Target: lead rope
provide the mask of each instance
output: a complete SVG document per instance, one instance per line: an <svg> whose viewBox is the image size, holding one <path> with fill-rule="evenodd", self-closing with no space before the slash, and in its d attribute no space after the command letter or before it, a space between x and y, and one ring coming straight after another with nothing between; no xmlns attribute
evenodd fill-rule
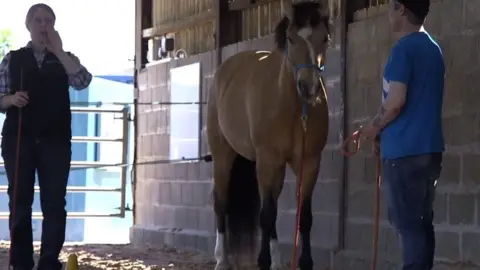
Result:
<svg viewBox="0 0 480 270"><path fill-rule="evenodd" d="M13 183L13 193L11 205L11 220L9 221L10 225L10 237L9 260L9 270L12 269L12 251L14 232L14 226L13 226L15 219L15 214L17 199L19 174L20 156L20 147L22 128L22 109L18 107L18 120L17 137L16 150L15 163L15 167ZM20 70L20 90L23 91L23 70Z"/></svg>
<svg viewBox="0 0 480 270"><path fill-rule="evenodd" d="M379 229L380 203L380 197L381 175L381 161L380 157L378 153L374 153L376 161L376 186L375 191L374 214L373 239L373 249L371 266L371 270L376 270L377 268ZM347 157L351 157L359 152L361 144L360 139L360 129L355 131L352 135L345 140L342 146L341 151L342 154ZM351 141L355 145L354 151L350 152L348 150L348 146Z"/></svg>
<svg viewBox="0 0 480 270"><path fill-rule="evenodd" d="M302 183L303 179L303 174L305 154L305 146L307 127L308 104L304 101L302 104L302 116L301 116L303 131L302 135L301 152L300 160L299 169L297 180L297 199L296 206L297 204L296 215L296 219L294 235L294 246L293 250L292 255L291 269L293 270L297 269L296 264L296 260L297 254L296 256L299 240L300 218L302 204L301 197L302 193L301 192Z"/></svg>

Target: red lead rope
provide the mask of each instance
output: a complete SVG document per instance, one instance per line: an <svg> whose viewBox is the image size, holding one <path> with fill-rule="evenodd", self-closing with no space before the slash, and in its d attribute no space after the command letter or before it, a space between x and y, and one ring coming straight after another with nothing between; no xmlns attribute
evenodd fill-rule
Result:
<svg viewBox="0 0 480 270"><path fill-rule="evenodd" d="M22 120L22 111L20 108L18 111L18 122L17 141L16 146L15 167L13 183L13 194L11 200L11 211L10 230L10 238L9 261L9 270L12 262L12 251L14 232L14 228L15 214L18 195L17 196L18 190L19 173L20 167L19 169L20 161L20 148L21 142Z"/></svg>
<svg viewBox="0 0 480 270"><path fill-rule="evenodd" d="M374 213L373 244L373 250L372 257L371 270L376 270L377 268L378 245L379 227L380 203L380 197L381 175L381 163L380 156L375 152L376 160L376 181L375 198ZM348 138L344 142L341 149L341 153L346 157L350 157L354 155L359 152L361 144L360 141L360 132L361 131L357 130ZM355 147L354 151L350 152L348 150L349 143L353 143Z"/></svg>
<svg viewBox="0 0 480 270"><path fill-rule="evenodd" d="M296 254L298 246L299 240L300 216L302 203L301 198L301 191L303 176L304 163L305 155L305 148L306 132L303 132L301 148L300 164L298 176L297 181L297 200L296 219L294 237L294 246L293 250L292 255L291 269L293 270L297 269L296 264L296 259L297 255Z"/></svg>
<svg viewBox="0 0 480 270"><path fill-rule="evenodd" d="M12 251L14 232L14 226L13 226L15 219L16 206L18 195L17 196L18 190L18 186L20 166L20 154L22 126L22 109L18 107L18 120L17 139L16 150L15 163L15 167L13 183L13 195L10 199L11 209L11 217L9 221L10 227L9 225L10 231L10 241L8 269L10 269L12 265L11 266L12 260ZM21 68L20 73L20 91L24 91L23 84L23 71Z"/></svg>

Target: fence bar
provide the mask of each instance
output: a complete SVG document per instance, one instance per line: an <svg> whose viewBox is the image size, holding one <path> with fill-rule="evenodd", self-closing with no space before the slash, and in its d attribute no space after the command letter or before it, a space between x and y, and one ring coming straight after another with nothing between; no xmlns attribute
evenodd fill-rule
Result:
<svg viewBox="0 0 480 270"><path fill-rule="evenodd" d="M72 186L68 186L67 188L67 192L72 192L70 193L77 192L121 192L121 188L114 188L94 187L88 188L90 187L82 187ZM8 186L6 185L0 185L0 192L5 192L8 190ZM39 186L35 186L35 190L37 193L40 189L39 188Z"/></svg>
<svg viewBox="0 0 480 270"><path fill-rule="evenodd" d="M73 136L71 141L74 142L120 142L124 139L121 138L111 137L104 137L86 136ZM2 139L1 135L0 137L0 141Z"/></svg>
<svg viewBox="0 0 480 270"><path fill-rule="evenodd" d="M88 218L93 217L91 218L111 217L121 217L121 214L117 213L99 213L79 212L71 212L67 213L67 218ZM32 218L35 219L43 219L43 216L41 212L33 212L32 214ZM9 217L9 212L0 212L0 219L8 219Z"/></svg>
<svg viewBox="0 0 480 270"><path fill-rule="evenodd" d="M71 164L71 168L87 168L106 167L111 167L120 166L119 164L115 163L116 164L108 163L92 162L76 161L72 161ZM4 161L0 162L0 167L4 166Z"/></svg>
<svg viewBox="0 0 480 270"><path fill-rule="evenodd" d="M123 108L121 109L110 109L99 107L71 107L71 111L74 113L121 113L123 112Z"/></svg>
<svg viewBox="0 0 480 270"><path fill-rule="evenodd" d="M122 140L122 138L110 137L104 137L86 136L73 136L72 139L73 142L121 142Z"/></svg>
<svg viewBox="0 0 480 270"><path fill-rule="evenodd" d="M128 153L128 140L129 120L128 122L129 116L129 111L128 107L124 107L122 114L123 124L123 130L122 139L123 137L122 146L122 163L126 165L128 161L127 157ZM127 166L122 166L121 171L121 195L120 214L123 219L125 217L126 197L126 190L127 174L128 174L127 170Z"/></svg>

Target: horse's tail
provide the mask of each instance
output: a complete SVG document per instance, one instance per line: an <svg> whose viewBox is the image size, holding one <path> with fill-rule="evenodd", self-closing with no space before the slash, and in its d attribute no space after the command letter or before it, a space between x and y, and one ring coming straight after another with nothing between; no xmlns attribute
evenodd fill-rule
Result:
<svg viewBox="0 0 480 270"><path fill-rule="evenodd" d="M247 159L242 156L237 154L230 173L230 178L228 194L227 213L227 239L229 251L234 252L240 252L246 250L253 250L256 243L260 205L260 198L256 174L256 163Z"/></svg>

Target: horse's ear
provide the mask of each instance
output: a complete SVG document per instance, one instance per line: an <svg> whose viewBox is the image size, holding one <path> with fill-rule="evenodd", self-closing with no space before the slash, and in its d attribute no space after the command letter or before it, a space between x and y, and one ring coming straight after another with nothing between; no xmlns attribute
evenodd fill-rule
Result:
<svg viewBox="0 0 480 270"><path fill-rule="evenodd" d="M332 21L336 21L340 16L340 10L341 0L329 0L328 3L328 15Z"/></svg>
<svg viewBox="0 0 480 270"><path fill-rule="evenodd" d="M293 16L292 4L292 0L281 0L281 13L287 17L291 22L292 20Z"/></svg>

